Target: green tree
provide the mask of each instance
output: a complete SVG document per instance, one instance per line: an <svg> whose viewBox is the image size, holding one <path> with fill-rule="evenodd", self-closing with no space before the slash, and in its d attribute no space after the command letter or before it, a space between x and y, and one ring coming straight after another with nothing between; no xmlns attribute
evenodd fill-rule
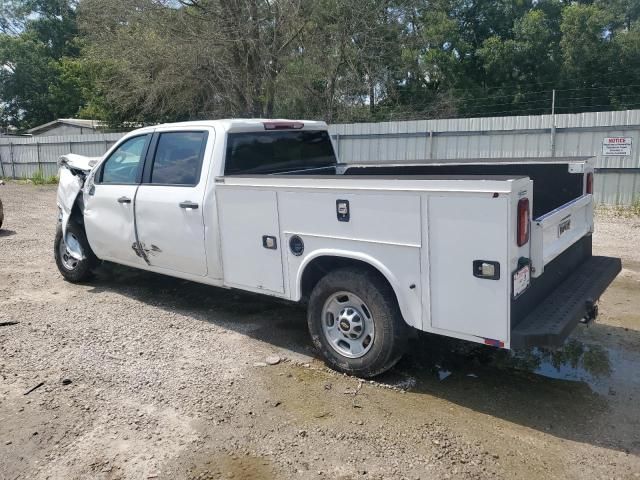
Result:
<svg viewBox="0 0 640 480"><path fill-rule="evenodd" d="M467 109L471 115L478 111L500 115L511 112L518 113L524 111L535 113L545 113L550 103L548 96L539 93L559 78L559 67L561 60L559 36L553 28L553 22L543 10L531 9L515 22L510 38L504 39L497 36L493 36L484 41L478 52L483 64L487 84L492 86L492 92L488 100L483 102L469 102Z"/></svg>
<svg viewBox="0 0 640 480"><path fill-rule="evenodd" d="M277 80L283 68L295 51L294 46L308 24L300 14L302 7L302 0L289 0L277 2L216 0L181 1L178 9L175 1L147 0L84 0L79 7L83 29L90 45L86 53L91 62L106 65L100 85L108 103L122 119L151 121L200 117L237 116L271 116L274 111Z"/></svg>
<svg viewBox="0 0 640 480"><path fill-rule="evenodd" d="M26 128L49 121L55 118L76 115L83 104L83 97L79 95L81 78L71 80L68 58L76 58L79 53L75 15L75 2L66 0L13 0L2 5L4 18L0 26L0 66L0 101L3 105L0 121L4 126L12 125L19 128Z"/></svg>
<svg viewBox="0 0 640 480"><path fill-rule="evenodd" d="M573 4L563 9L561 26L562 38L560 43L563 57L562 70L564 84L571 87L573 95L566 99L560 97L559 102L559 111L594 110L605 110L612 107L607 89L608 85L616 81L615 76L616 72L611 71L618 53L617 45L613 41L611 32L614 17L611 11L602 9L596 5L587 5Z"/></svg>
<svg viewBox="0 0 640 480"><path fill-rule="evenodd" d="M640 15L640 0L596 0L595 4L603 10L610 12L613 18L612 26L613 30L618 30L622 29L630 31L637 22Z"/></svg>
<svg viewBox="0 0 640 480"><path fill-rule="evenodd" d="M313 0L5 0L0 7L0 121L26 127L58 117L76 115L103 119L115 125L125 122L153 122L228 116L279 116L324 118L330 122L442 117L548 113L553 89L557 90L557 111L569 112L640 107L640 0Z"/></svg>

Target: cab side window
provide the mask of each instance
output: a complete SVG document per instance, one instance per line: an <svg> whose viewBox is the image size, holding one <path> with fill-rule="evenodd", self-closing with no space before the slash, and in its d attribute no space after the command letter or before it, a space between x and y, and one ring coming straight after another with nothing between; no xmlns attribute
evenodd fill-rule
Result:
<svg viewBox="0 0 640 480"><path fill-rule="evenodd" d="M166 132L159 135L150 177L150 184L188 186L195 186L199 182L207 136L207 132L197 131L189 131L187 132Z"/></svg>
<svg viewBox="0 0 640 480"><path fill-rule="evenodd" d="M103 164L99 178L99 183L106 184L116 184L125 185L138 183L144 162L144 156L149 138L149 135L143 135L128 139L119 146L109 157Z"/></svg>

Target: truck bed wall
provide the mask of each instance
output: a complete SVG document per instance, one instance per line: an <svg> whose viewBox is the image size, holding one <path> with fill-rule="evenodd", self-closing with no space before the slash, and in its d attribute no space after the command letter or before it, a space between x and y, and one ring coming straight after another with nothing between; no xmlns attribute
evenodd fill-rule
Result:
<svg viewBox="0 0 640 480"><path fill-rule="evenodd" d="M573 174L568 172L568 164L564 163L550 164L527 164L440 165L372 166L361 166L349 167L345 170L344 175L502 175L527 176L533 180L533 218L537 218L574 199L580 197L583 193L583 174Z"/></svg>

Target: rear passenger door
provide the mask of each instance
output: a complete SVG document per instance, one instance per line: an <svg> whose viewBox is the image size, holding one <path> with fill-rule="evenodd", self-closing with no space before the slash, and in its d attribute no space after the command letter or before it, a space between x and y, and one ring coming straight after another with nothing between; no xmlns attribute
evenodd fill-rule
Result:
<svg viewBox="0 0 640 480"><path fill-rule="evenodd" d="M207 168L202 168L208 137L213 135L213 131L195 129L183 130L157 131L151 143L149 155L145 164L142 182L137 193L135 205L136 227L141 247L150 265L160 271L165 270L197 276L207 276L207 261L205 247L205 220L203 215Z"/></svg>

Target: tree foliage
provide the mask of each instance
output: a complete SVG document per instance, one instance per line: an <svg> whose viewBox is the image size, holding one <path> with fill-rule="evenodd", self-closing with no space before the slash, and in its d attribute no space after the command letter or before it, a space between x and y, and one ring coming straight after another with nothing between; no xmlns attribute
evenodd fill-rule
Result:
<svg viewBox="0 0 640 480"><path fill-rule="evenodd" d="M6 0L1 7L3 16L0 27L0 125L5 126L28 127L60 117L78 115L84 102L80 91L79 78L71 79L69 75L72 61L79 56L78 37L75 2L65 0Z"/></svg>
<svg viewBox="0 0 640 480"><path fill-rule="evenodd" d="M640 107L640 0L106 0L5 0L0 11L0 105L2 122L24 127L62 116L91 116L116 124L126 122L150 122L231 116L276 116L320 118L331 122L421 118L549 113L552 90L557 90L557 111L564 113Z"/></svg>

